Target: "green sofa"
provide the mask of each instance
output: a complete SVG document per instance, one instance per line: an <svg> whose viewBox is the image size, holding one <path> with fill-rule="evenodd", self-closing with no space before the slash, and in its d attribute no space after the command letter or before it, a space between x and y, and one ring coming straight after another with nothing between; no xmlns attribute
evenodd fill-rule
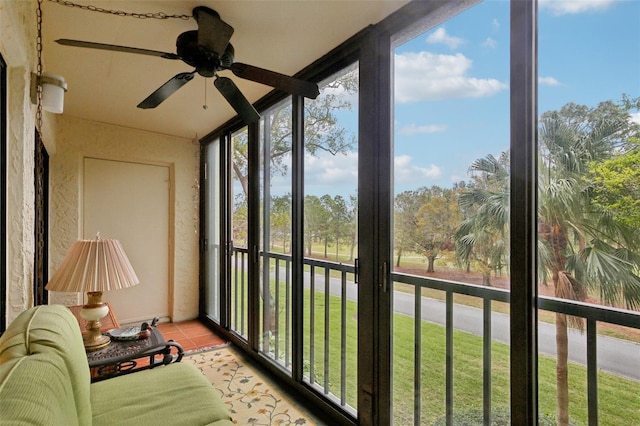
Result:
<svg viewBox="0 0 640 426"><path fill-rule="evenodd" d="M69 309L60 305L44 305L26 310L14 320L0 338L0 425L136 425L232 425L226 405L220 400L219 393L193 365L175 363L94 383L90 383L90 372L78 323Z"/></svg>

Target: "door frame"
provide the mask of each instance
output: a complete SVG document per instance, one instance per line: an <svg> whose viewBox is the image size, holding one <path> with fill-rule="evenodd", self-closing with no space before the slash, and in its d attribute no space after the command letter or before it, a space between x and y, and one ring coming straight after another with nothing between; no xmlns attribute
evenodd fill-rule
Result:
<svg viewBox="0 0 640 426"><path fill-rule="evenodd" d="M84 201L85 179L85 160L88 159L110 161L137 164L148 166L154 166L167 167L169 176L168 213L168 220L167 224L168 236L168 257L167 261L168 287L167 301L168 303L168 313L171 320L175 317L175 301L174 297L175 289L175 164L171 162L157 161L135 158L107 155L97 155L81 154L79 160L80 162L79 167L80 171L79 182L79 204L78 235L82 236L84 227Z"/></svg>

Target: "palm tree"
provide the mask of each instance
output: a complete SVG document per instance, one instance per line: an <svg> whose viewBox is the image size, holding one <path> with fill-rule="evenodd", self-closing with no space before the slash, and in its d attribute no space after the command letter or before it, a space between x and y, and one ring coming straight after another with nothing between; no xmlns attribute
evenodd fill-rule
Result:
<svg viewBox="0 0 640 426"><path fill-rule="evenodd" d="M640 287L638 245L638 229L630 228L595 206L591 199L590 184L586 178L589 164L610 158L615 150L624 149L625 142L622 136L629 127L628 114L622 115L609 101L592 110L569 103L559 111L542 114L538 139L540 152L538 228L539 234L539 275L542 284L553 284L555 297L574 300L585 300L589 290L593 290L604 304L622 305L632 309L640 307ZM567 425L569 420L568 401L568 346L567 331L568 323L581 327L580 320L558 313L556 317L557 372L557 420L559 425Z"/></svg>
<svg viewBox="0 0 640 426"><path fill-rule="evenodd" d="M472 261L482 272L484 285L491 286L491 272L500 272L508 263L509 186L509 156L507 152L503 152L499 158L489 155L474 162L469 169L474 175L474 182L467 191L462 192L458 201L459 206L464 218L454 234L454 238L456 242L456 257L461 265L470 265Z"/></svg>
<svg viewBox="0 0 640 426"><path fill-rule="evenodd" d="M622 306L632 309L640 309L640 232L627 221L608 213L592 199L592 182L588 181L590 168L619 153L634 149L632 141L640 132L638 125L631 123L627 108L609 102L604 102L592 109L569 103L558 112L552 111L541 115L538 137L539 150L538 199L538 274L541 285L553 285L555 297L583 301L591 293L605 305ZM473 163L469 170L481 173L476 178L474 187L460 197L460 207L467 210L465 217L456 234L457 257L463 261L482 258L481 253L488 259L497 257L498 250L489 250L501 241L498 237L509 234L498 232L508 226L508 157L504 153L499 160L489 156ZM556 368L557 408L557 421L559 425L569 425L568 394L568 326L583 327L579 319L558 313L556 319L557 364Z"/></svg>

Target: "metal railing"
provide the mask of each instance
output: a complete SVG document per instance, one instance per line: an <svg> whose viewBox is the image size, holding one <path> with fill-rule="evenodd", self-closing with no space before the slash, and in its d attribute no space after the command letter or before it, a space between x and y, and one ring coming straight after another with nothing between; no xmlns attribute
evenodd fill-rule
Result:
<svg viewBox="0 0 640 426"><path fill-rule="evenodd" d="M305 364L304 381L337 405L355 415L355 398L348 398L348 389L354 376L349 376L348 367L349 345L347 336L348 304L357 302L353 279L355 268L351 265L305 258L304 286L308 292L304 300L305 323L304 360ZM482 337L482 394L484 423L489 424L491 418L492 370L493 315L492 304L496 302L510 303L510 294L508 290L391 272L392 283L410 286L414 293L403 292L404 296L413 294L413 306L414 324L414 386L413 416L415 424L420 424L423 410L421 406L422 336L421 325L425 321L423 288L444 292L444 317L446 364L445 368L446 422L452 425L454 405L454 344L454 312L462 306L454 303L454 295L472 296L482 300L481 314L482 318L481 332L476 333ZM291 334L291 256L262 252L263 282L269 281L269 286L261 289L263 341L260 347L263 354L281 367L290 371L292 355ZM589 425L596 425L598 421L598 373L596 324L600 322L640 329L640 313L549 297L539 297L539 309L586 319L586 356ZM234 248L232 258L233 273L231 330L246 337L247 316L246 307L247 284L246 277L247 250ZM339 360L335 360L336 352L332 345L334 334L339 334ZM335 330L336 315L331 306L336 306L339 313L339 331ZM268 318L274 318L266 326ZM319 330L316 324L322 324ZM332 382L334 377L338 383Z"/></svg>
<svg viewBox="0 0 640 426"><path fill-rule="evenodd" d="M454 311L461 306L453 302L453 295L473 296L482 300L482 332L477 334L482 335L483 405L483 424L491 424L492 396L491 376L493 329L494 316L492 309L492 302L510 303L510 292L506 290L470 284L403 274L392 273L391 277L394 283L406 284L414 287L414 318L422 318L415 322L414 389L414 424L420 424L422 414L421 399L421 357L422 347L420 322L424 320L422 311L423 303L422 289L438 290L445 293L445 298L446 380L445 388L446 396L446 424L452 424L453 420L454 399L453 371L454 373L453 318ZM598 344L597 323L607 323L636 329L640 329L640 313L580 302L551 297L539 296L538 310L568 315L586 320L587 413L589 425L598 425L598 369L597 352Z"/></svg>

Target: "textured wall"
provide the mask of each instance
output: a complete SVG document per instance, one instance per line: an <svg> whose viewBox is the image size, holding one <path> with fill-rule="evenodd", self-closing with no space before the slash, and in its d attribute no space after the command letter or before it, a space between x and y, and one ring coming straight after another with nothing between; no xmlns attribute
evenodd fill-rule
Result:
<svg viewBox="0 0 640 426"><path fill-rule="evenodd" d="M35 107L30 103L29 92L30 75L35 62L35 17L35 2L17 1L0 1L0 52L7 64L8 78L7 160L7 276L1 278L7 282L7 323L32 304L32 294L34 247L34 146Z"/></svg>
<svg viewBox="0 0 640 426"><path fill-rule="evenodd" d="M80 235L81 208L80 204L82 159L87 156L95 158L153 163L172 163L175 170L175 211L174 230L175 234L173 306L173 320L178 321L195 318L198 314L198 184L199 152L198 145L191 140L66 117L58 115L55 126L56 152L50 159L50 274L60 264L67 250ZM74 300L61 299L61 294L52 294L51 303L74 303L77 299L75 295L70 295Z"/></svg>

